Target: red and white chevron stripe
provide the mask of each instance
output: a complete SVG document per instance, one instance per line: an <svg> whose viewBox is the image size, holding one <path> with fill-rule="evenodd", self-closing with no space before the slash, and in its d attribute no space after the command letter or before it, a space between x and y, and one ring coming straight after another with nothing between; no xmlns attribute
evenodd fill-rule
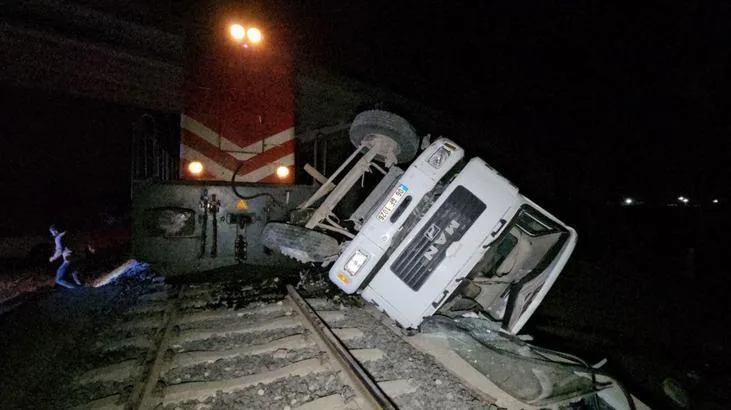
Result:
<svg viewBox="0 0 731 410"><path fill-rule="evenodd" d="M186 179L230 180L234 170L243 162L235 180L243 182L293 183L295 174L294 99L294 79L292 62L286 42L272 33L262 45L245 49L228 38L228 27L221 23L186 73L184 88L184 108L181 118L181 149L180 153L181 177ZM203 166L203 174L195 176L188 172L188 163L199 160ZM275 174L279 166L289 167L290 171L287 177L281 178Z"/></svg>
<svg viewBox="0 0 731 410"><path fill-rule="evenodd" d="M193 161L200 161L204 167L203 174L194 179L230 180L233 172L243 160L244 164L237 175L236 181L252 182L293 183L296 140L295 142L294 126L243 147L224 137L202 123L184 114L181 118L181 159L182 175L192 178L186 171L189 163ZM291 169L287 178L281 178L276 175L276 169L282 165Z"/></svg>

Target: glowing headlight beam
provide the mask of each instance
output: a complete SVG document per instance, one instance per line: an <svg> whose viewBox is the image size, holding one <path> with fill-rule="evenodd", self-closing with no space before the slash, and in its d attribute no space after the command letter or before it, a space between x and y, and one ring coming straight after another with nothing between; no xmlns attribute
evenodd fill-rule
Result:
<svg viewBox="0 0 731 410"><path fill-rule="evenodd" d="M262 34L260 30L254 27L247 29L246 35L251 43L254 44L260 43L262 39Z"/></svg>
<svg viewBox="0 0 731 410"><path fill-rule="evenodd" d="M189 163L188 167L188 171L193 175L197 176L201 175L204 169L204 168L203 164L199 161L193 161Z"/></svg>
<svg viewBox="0 0 731 410"><path fill-rule="evenodd" d="M283 179L289 176L290 172L289 168L285 166L281 165L282 166L277 167L276 172L277 177L281 179Z"/></svg>
<svg viewBox="0 0 731 410"><path fill-rule="evenodd" d="M246 36L247 31L246 30L242 25L238 24L232 24L229 29L229 32L231 36L235 41L239 42L243 41Z"/></svg>

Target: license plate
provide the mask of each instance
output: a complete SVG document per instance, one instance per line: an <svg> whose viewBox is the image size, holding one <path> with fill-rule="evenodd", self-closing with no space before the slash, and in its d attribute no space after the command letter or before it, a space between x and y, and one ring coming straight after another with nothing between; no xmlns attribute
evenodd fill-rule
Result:
<svg viewBox="0 0 731 410"><path fill-rule="evenodd" d="M408 190L407 186L401 183L384 206L380 211L377 217L379 221L384 221L392 212Z"/></svg>

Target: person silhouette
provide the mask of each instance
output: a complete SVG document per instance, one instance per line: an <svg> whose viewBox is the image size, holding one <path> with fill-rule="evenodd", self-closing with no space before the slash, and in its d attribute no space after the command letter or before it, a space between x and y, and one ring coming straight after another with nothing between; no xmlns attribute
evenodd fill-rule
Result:
<svg viewBox="0 0 731 410"><path fill-rule="evenodd" d="M49 230L54 240L54 254L49 258L49 262L54 262L61 257L63 261L56 271L55 283L66 288L74 288L82 286L82 284L78 277L78 271L72 268L72 276L74 283L69 281L64 278L71 264L71 256L73 252L69 248L64 245L63 240L67 232L59 232L55 226L51 226Z"/></svg>

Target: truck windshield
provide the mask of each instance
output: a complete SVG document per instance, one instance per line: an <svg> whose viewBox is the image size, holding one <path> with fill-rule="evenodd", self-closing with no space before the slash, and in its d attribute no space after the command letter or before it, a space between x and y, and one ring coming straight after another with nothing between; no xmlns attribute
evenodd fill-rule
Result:
<svg viewBox="0 0 731 410"><path fill-rule="evenodd" d="M517 217L516 224L520 229L532 236L537 236L557 231L552 227L549 221L545 221L545 218L530 208L526 208L521 210Z"/></svg>
<svg viewBox="0 0 731 410"><path fill-rule="evenodd" d="M482 259L475 267L474 272L478 272L479 276L488 277L503 276L512 270L519 256L526 257L537 248L544 252L549 248L548 244L554 244L555 240L547 238L545 246L534 246L543 241L538 238L559 232L558 227L536 210L525 205L518 213L510 225L497 241L493 243Z"/></svg>

